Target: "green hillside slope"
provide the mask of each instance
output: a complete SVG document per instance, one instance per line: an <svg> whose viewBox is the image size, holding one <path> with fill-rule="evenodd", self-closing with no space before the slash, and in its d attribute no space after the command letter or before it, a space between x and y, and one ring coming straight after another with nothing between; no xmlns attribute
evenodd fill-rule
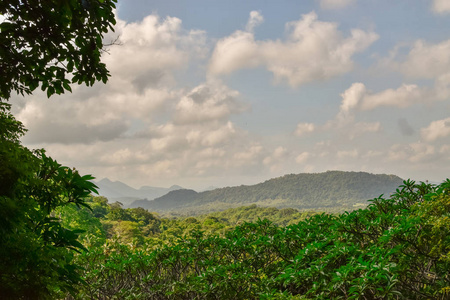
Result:
<svg viewBox="0 0 450 300"><path fill-rule="evenodd" d="M171 192L164 196L151 201L141 201L133 203L131 207L142 207L152 211L163 213L171 212L181 214L194 214L217 211L239 206L253 204L281 208L290 207L300 209L310 209L330 211L343 211L361 207L366 205L368 200L383 194L389 196L402 183L402 179L395 175L375 174L360 172L329 171L324 173L306 174L291 174L269 180L259 184L248 186L227 187L199 193L191 190L180 190Z"/></svg>

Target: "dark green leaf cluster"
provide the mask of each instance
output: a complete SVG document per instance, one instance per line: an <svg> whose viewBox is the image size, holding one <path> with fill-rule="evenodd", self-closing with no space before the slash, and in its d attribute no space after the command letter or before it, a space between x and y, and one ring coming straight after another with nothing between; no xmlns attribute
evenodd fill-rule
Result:
<svg viewBox="0 0 450 300"><path fill-rule="evenodd" d="M14 151L20 153L20 156L9 156L2 167L12 165L21 165L13 182L2 181L6 192L0 195L0 218L1 222L0 231L0 292L2 299L51 299L62 292L74 292L73 286L82 282L79 272L79 268L73 261L73 251L79 251L85 249L78 238L82 230L65 228L62 224L59 217L56 213L59 208L67 206L86 207L85 197L95 191L96 186L88 180L93 178L89 176L80 176L77 172L59 164L45 155L42 151L34 153L16 143Z"/></svg>
<svg viewBox="0 0 450 300"><path fill-rule="evenodd" d="M201 230L194 230L171 242L161 245L149 244L139 247L111 241L100 247L95 247L78 256L79 263L85 268L84 277L88 285L80 287L79 299L91 298L164 299L296 299L304 298L317 299L448 299L450 291L450 188L450 180L436 186L406 180L391 198L375 198L367 208L339 215L318 214L292 225L281 227L265 220L240 225L222 235L208 234ZM199 223L198 219L189 218L184 221L191 224ZM210 217L203 222L214 219Z"/></svg>
<svg viewBox="0 0 450 300"><path fill-rule="evenodd" d="M109 74L104 63L100 61L101 51L104 45L102 38L106 32L113 29L112 25L115 24L114 7L115 0L22 0L0 1L0 15L6 18L0 25L0 99L9 99L12 91L23 94L29 94L40 85L42 90L47 92L47 96L64 93L65 90L71 91L70 83L84 83L90 86L96 81L106 82Z"/></svg>

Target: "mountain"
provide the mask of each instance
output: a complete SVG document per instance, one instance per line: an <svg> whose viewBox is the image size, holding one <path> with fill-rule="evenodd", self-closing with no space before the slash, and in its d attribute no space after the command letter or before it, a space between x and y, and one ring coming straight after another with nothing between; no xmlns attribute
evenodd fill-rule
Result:
<svg viewBox="0 0 450 300"><path fill-rule="evenodd" d="M195 201L199 195L196 191L188 189L177 190L171 191L165 195L162 196L152 201L144 200L137 200L130 204L130 208L142 207L144 208L148 207L149 203L152 204L156 204L158 208L157 210L160 211L171 210L175 207L183 207L187 203Z"/></svg>
<svg viewBox="0 0 450 300"><path fill-rule="evenodd" d="M165 188L148 186L144 186L138 189L133 188L119 181L112 181L107 178L105 178L95 183L99 188L98 190L100 195L108 198L109 202L112 203L117 201L122 203L126 208L133 202L137 200L144 199L152 200L156 198L166 194L171 191L182 189L179 185L174 185L169 188Z"/></svg>
<svg viewBox="0 0 450 300"><path fill-rule="evenodd" d="M132 202L131 207L140 207L160 213L193 214L212 212L245 205L256 204L260 206L283 208L289 207L303 210L307 209L311 210L338 211L350 210L366 206L367 201L383 194L389 196L404 181L396 175L374 174L363 172L328 171L323 173L305 174L291 174L269 180L255 185L220 188L215 190L198 193L191 190L181 190L173 191L152 201Z"/></svg>

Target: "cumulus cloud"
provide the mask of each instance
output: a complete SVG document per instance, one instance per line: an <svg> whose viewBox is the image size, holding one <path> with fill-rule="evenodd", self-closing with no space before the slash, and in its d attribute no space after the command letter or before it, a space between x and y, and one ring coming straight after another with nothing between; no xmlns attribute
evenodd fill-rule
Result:
<svg viewBox="0 0 450 300"><path fill-rule="evenodd" d="M436 150L434 146L418 142L417 143L405 144L396 144L392 146L388 154L388 158L393 161L409 161L413 163L421 163L430 161L436 157Z"/></svg>
<svg viewBox="0 0 450 300"><path fill-rule="evenodd" d="M286 161L290 154L288 150L285 147L279 146L269 155L264 158L263 163L265 165L269 167L271 172L276 172L281 169L284 162Z"/></svg>
<svg viewBox="0 0 450 300"><path fill-rule="evenodd" d="M308 152L303 152L298 155L297 156L295 160L298 164L302 164L306 163L311 156L312 155Z"/></svg>
<svg viewBox="0 0 450 300"><path fill-rule="evenodd" d="M353 83L351 87L343 92L341 95L342 101L341 100L340 110L337 117L340 123L347 122L350 120L353 121L354 117L354 110L360 106L361 101L366 93L366 88L364 84L360 83Z"/></svg>
<svg viewBox="0 0 450 300"><path fill-rule="evenodd" d="M173 72L183 68L191 58L195 57L204 45L204 37L202 33L183 30L179 19L170 17L163 19L151 14L139 22L127 23L118 18L114 33L108 33L107 39L112 39L116 36L120 35L120 45L111 46L103 58L112 76L106 85L99 83L90 88L83 86L73 86L73 93L59 96L53 101L47 100L44 94L37 92L25 101L17 99L17 117L31 130L25 139L29 143L92 143L96 141L109 141L132 133L138 123L150 123L174 102L182 97L184 92L173 87Z"/></svg>
<svg viewBox="0 0 450 300"><path fill-rule="evenodd" d="M191 90L187 95L183 96L176 106L175 122L180 124L208 122L226 119L232 114L241 113L246 107L237 100L239 96L238 92L230 89L221 83L215 82L209 82L200 85Z"/></svg>
<svg viewBox="0 0 450 300"><path fill-rule="evenodd" d="M49 100L41 93L37 93L28 99L18 111L17 116L30 130L25 138L28 143L90 143L96 141L106 141L119 137L131 128L133 120L150 118L162 109L166 101L175 98L175 93L165 90L146 89L144 93L138 93L131 90L116 93L105 87L99 88L95 87L89 92L86 87L76 87L77 91L72 94L61 95L57 100ZM84 94L85 99L76 98Z"/></svg>
<svg viewBox="0 0 450 300"><path fill-rule="evenodd" d="M418 40L410 45L400 44L393 49L389 58L382 60L382 64L389 69L400 72L409 80L416 79L429 79L433 80L431 84L410 84L404 83L396 88L391 88L375 92L368 90L363 83L355 83L342 94L342 101L340 111L338 117L342 119L350 117L353 118L357 112L364 111L370 111L380 107L391 107L404 108L419 104L426 104L430 108L437 101L447 101L450 97L450 39L435 43L430 43L423 40ZM445 120L440 120L431 123L428 127L421 130L421 135L424 140L431 141L446 134ZM414 130L405 119L398 119L398 126L402 135L406 136L410 136L414 134ZM443 8L442 3L435 2L436 5Z"/></svg>
<svg viewBox="0 0 450 300"><path fill-rule="evenodd" d="M249 32L253 32L255 28L256 27L261 24L264 20L263 16L257 11L252 11L251 10L250 15L248 22L246 26L246 31Z"/></svg>
<svg viewBox="0 0 450 300"><path fill-rule="evenodd" d="M200 55L203 50L205 41L204 33L194 30L187 32L182 29L182 21L174 17L168 17L162 20L158 15L149 15L139 22L127 23L119 19L115 27L115 35L120 36L120 45L111 47L108 54L104 55L103 59L112 74L112 80L118 80L124 78L139 84L141 89L147 86L157 85L160 81L170 79L171 73L174 69L183 68L187 63L190 57Z"/></svg>
<svg viewBox="0 0 450 300"><path fill-rule="evenodd" d="M341 95L342 99L339 112L336 118L339 123L347 123L353 121L356 113L359 111L369 111L379 107L393 107L404 108L419 103L427 103L445 99L450 93L447 79L441 78L443 80L437 80L435 85L431 88L423 87L413 84L404 84L395 89L388 89L377 92L373 92L367 89L363 83L354 83L346 90Z"/></svg>
<svg viewBox="0 0 450 300"><path fill-rule="evenodd" d="M450 40L446 40L439 43L432 44L422 40L417 40L412 46L408 53L404 56L397 53L399 49L394 49L393 54L387 61L390 67L400 71L406 76L412 78L429 78L433 79L437 77L448 73L450 66Z"/></svg>
<svg viewBox="0 0 450 300"><path fill-rule="evenodd" d="M314 124L312 123L299 123L296 128L295 133L297 136L301 136L314 132L316 128Z"/></svg>
<svg viewBox="0 0 450 300"><path fill-rule="evenodd" d="M378 107L383 106L406 107L410 105L421 101L425 95L426 91L413 84L409 85L405 84L396 89L387 89L377 93L369 92L363 83L355 83L341 95L342 99L342 103L340 109L340 117L347 117L355 110L372 110Z"/></svg>
<svg viewBox="0 0 450 300"><path fill-rule="evenodd" d="M354 64L352 56L357 53L363 51L379 38L375 32L368 32L358 29L352 29L350 35L346 38L338 29L338 24L319 21L316 13L312 12L303 16L300 20L286 23L287 35L286 40L278 40L256 41L252 31L236 31L231 35L218 41L210 61L209 68L210 73L215 75L228 74L239 69L256 67L262 65L272 72L277 82L286 81L293 87L316 80L324 80L350 71ZM251 16L248 24L256 24L253 20L255 16ZM254 26L246 26L253 30Z"/></svg>
<svg viewBox="0 0 450 300"><path fill-rule="evenodd" d="M450 136L450 118L446 118L446 119L439 120L431 122L428 127L421 129L421 135L424 140L428 141L432 141L449 136Z"/></svg>
<svg viewBox="0 0 450 300"><path fill-rule="evenodd" d="M450 13L450 2L446 0L433 0L432 6L432 10L436 13L441 14L445 14Z"/></svg>
<svg viewBox="0 0 450 300"><path fill-rule="evenodd" d="M216 45L209 63L209 71L213 74L229 74L240 69L256 67L262 63L262 59L258 54L258 46L254 38L253 32L237 31L232 34L232 35L219 40Z"/></svg>
<svg viewBox="0 0 450 300"><path fill-rule="evenodd" d="M248 109L248 105L242 102L239 92L228 87L218 80L211 80L195 85L182 87L176 82L175 73L186 70L190 61L201 59L205 52L205 36L203 32L184 30L180 19L170 17L163 19L151 14L139 22L127 23L118 19L115 35L120 35L121 45L111 47L103 57L112 75L107 85L97 84L92 87L74 86L72 94L60 95L49 100L39 91L25 101L20 98L13 99L16 116L30 129L24 140L26 144L36 147L45 147L48 152L62 163L74 164L84 172L93 173L98 177L103 177L120 174L119 180L146 183L157 184L171 178L185 178L206 177L223 176L224 172L228 174L260 174L264 168L263 159L272 153L272 149L267 150L256 140L232 121L231 117ZM246 29L251 30L262 21L262 17L254 11Z"/></svg>
<svg viewBox="0 0 450 300"><path fill-rule="evenodd" d="M357 1L355 0L321 0L319 1L322 8L327 9L338 9L343 8Z"/></svg>
<svg viewBox="0 0 450 300"><path fill-rule="evenodd" d="M261 145L256 143L256 144L249 145L249 147L247 147L233 154L232 158L234 162L235 163L239 165L245 164L246 165L259 164L263 157L265 153L264 149Z"/></svg>

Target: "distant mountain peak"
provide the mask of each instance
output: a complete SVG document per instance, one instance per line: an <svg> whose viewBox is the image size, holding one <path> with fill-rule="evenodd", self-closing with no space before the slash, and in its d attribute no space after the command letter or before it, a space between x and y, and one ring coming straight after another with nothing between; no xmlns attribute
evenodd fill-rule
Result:
<svg viewBox="0 0 450 300"><path fill-rule="evenodd" d="M168 189L171 190L177 190L182 189L184 188L178 185L173 185Z"/></svg>
<svg viewBox="0 0 450 300"><path fill-rule="evenodd" d="M107 179L106 177L102 179L96 182L100 183L112 183L112 181L108 178Z"/></svg>
<svg viewBox="0 0 450 300"><path fill-rule="evenodd" d="M152 200L156 198L160 197L166 194L171 191L176 190L182 189L182 187L175 185L169 188L146 186L136 189L122 182L118 181L113 181L108 178L104 178L96 182L96 184L99 188L99 195L106 197L111 202L119 201L123 203L125 207L126 207L134 201L141 199L147 199Z"/></svg>

